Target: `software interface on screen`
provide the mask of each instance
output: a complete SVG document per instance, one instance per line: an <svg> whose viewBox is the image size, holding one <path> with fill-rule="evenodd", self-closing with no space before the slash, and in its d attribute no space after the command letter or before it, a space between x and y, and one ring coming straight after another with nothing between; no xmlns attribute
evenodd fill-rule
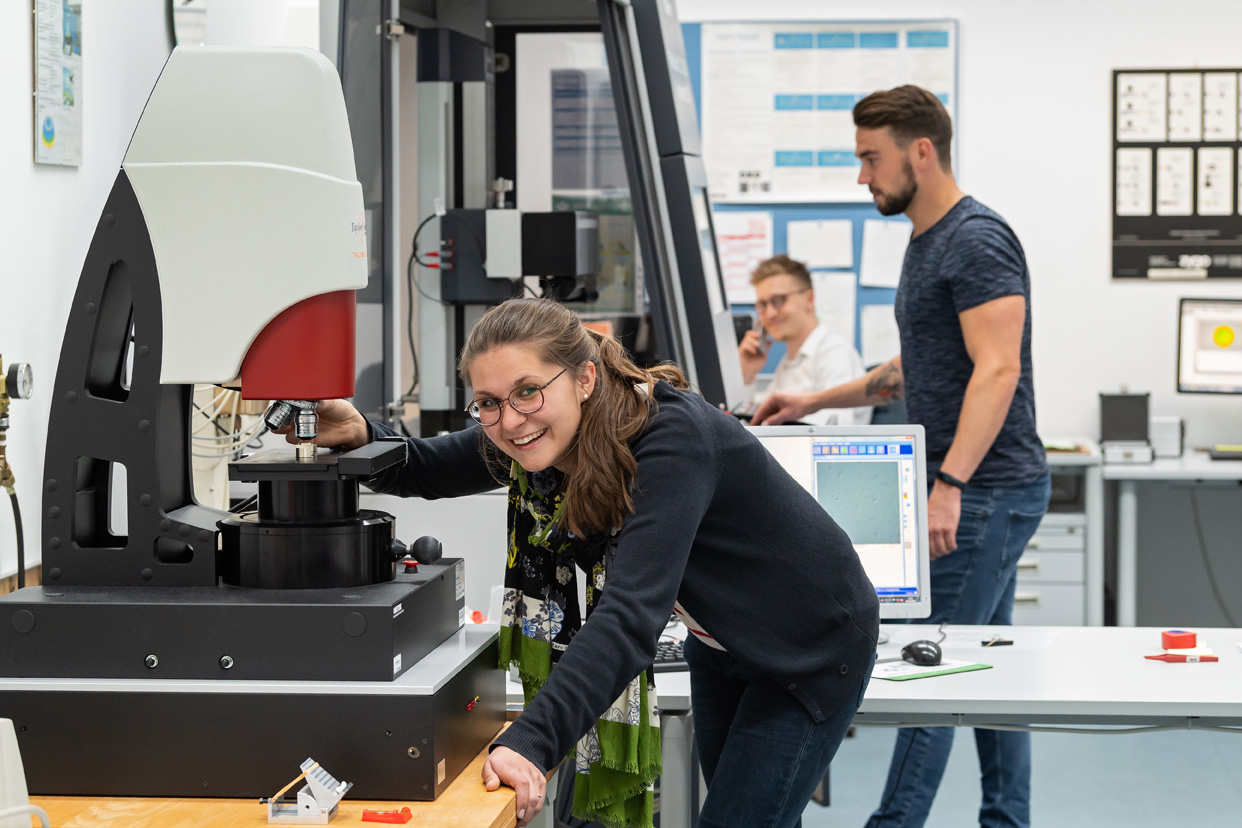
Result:
<svg viewBox="0 0 1242 828"><path fill-rule="evenodd" d="M1189 392L1242 393L1242 301L1182 299L1179 330L1178 391Z"/></svg>
<svg viewBox="0 0 1242 828"><path fill-rule="evenodd" d="M808 490L850 537L882 604L917 603L920 599L919 468L914 435L824 436L792 435L771 436L759 435L759 439L789 473Z"/></svg>

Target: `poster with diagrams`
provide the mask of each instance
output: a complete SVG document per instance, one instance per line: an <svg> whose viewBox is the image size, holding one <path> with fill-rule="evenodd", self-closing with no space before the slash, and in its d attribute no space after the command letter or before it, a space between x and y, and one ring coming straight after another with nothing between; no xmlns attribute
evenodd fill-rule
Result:
<svg viewBox="0 0 1242 828"><path fill-rule="evenodd" d="M859 161L854 157L853 105L870 93L908 83L932 90L955 116L957 93L957 22L941 21L864 23L703 23L701 31L701 89L703 149L711 199L717 203L870 202L868 188L857 184Z"/></svg>
<svg viewBox="0 0 1242 828"><path fill-rule="evenodd" d="M33 20L34 64L34 159L36 163L70 166L80 166L82 162L82 102L81 98L82 62L81 0L35 0Z"/></svg>
<svg viewBox="0 0 1242 828"><path fill-rule="evenodd" d="M1242 278L1242 73L1242 69L1117 70L1113 71L1113 278L1172 279Z"/></svg>

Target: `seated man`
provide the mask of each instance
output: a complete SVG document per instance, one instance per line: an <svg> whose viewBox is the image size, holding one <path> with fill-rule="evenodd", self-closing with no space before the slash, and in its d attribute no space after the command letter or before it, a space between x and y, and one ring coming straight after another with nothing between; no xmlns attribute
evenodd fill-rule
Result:
<svg viewBox="0 0 1242 828"><path fill-rule="evenodd" d="M778 255L759 263L750 280L756 287L756 308L761 328L747 332L738 349L745 383L749 386L767 361L767 354L771 339L785 343L787 352L778 365L771 383L763 394L751 396L753 402L760 403L773 391L809 392L860 377L865 373L860 356L851 344L819 325L815 310L814 294L810 275L803 264L784 255ZM823 409L807 415L803 421L808 423L849 425L870 423L872 407L862 407L841 409Z"/></svg>

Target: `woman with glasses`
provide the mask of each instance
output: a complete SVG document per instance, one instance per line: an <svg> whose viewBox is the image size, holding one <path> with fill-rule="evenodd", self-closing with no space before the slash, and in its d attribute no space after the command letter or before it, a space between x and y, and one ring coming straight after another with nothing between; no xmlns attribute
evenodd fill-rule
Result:
<svg viewBox="0 0 1242 828"><path fill-rule="evenodd" d="M481 427L439 437L409 440L410 462L366 482L375 491L430 498L460 496L509 485L509 545L501 650L503 663L517 665L527 693L528 708L495 742L482 774L490 790L502 783L516 788L519 825L526 825L542 807L546 773L569 754L576 770L575 811L609 824L651 825L651 783L659 771L658 711L650 666L672 609L692 632L684 648L691 678L696 743L709 790L698 825L795 825L852 720L870 675L878 630L878 602L849 539L819 505L738 422L692 391L678 368L668 363L649 370L635 366L617 341L587 330L570 310L547 299L514 299L488 311L474 327L459 360L460 377L474 390L468 411ZM353 448L392 431L366 419L344 401L321 405L319 443ZM574 570L586 572L586 623L581 622Z"/></svg>

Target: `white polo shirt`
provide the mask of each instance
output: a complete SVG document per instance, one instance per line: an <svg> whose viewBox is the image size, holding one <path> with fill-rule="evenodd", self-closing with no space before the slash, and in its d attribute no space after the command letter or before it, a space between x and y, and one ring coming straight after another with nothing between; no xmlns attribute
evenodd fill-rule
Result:
<svg viewBox="0 0 1242 828"><path fill-rule="evenodd" d="M823 390L862 377L865 372L859 352L841 337L828 331L821 325L817 325L808 335L795 357L791 358L787 355L779 362L771 382L763 394L755 396L755 402L761 402L772 392L777 390L801 393ZM863 425L871 423L872 407L864 406L856 408L836 409L823 409L803 417L801 421L812 424Z"/></svg>

